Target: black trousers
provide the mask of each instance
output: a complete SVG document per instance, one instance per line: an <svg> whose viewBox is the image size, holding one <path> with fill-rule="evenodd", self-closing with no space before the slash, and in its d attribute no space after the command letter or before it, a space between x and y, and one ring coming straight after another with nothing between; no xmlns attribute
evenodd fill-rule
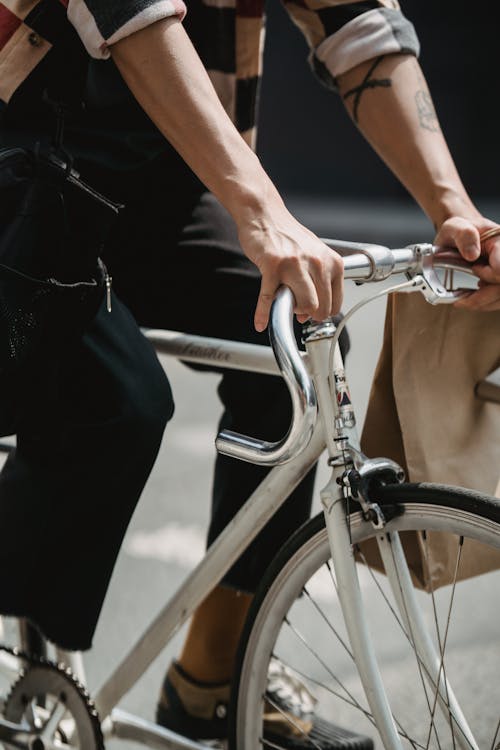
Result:
<svg viewBox="0 0 500 750"><path fill-rule="evenodd" d="M184 177L164 182L135 179L133 195L123 195L128 203L108 244L106 259L116 292L111 315L103 308L82 340L68 350L54 396L42 403L34 399L29 418L0 477L0 612L30 617L51 640L68 649L89 649L120 544L155 459L164 429L174 410L169 383L152 349L138 329L139 324L267 345L267 334L255 333L252 320L259 287L258 271L243 257L232 221L223 208L187 171ZM224 410L220 425L249 434L276 440L286 432L290 418L289 394L280 378L227 370L220 381L219 394ZM270 560L285 540L309 516L314 475L312 471L224 579L226 585L253 592ZM207 542L211 543L265 475L267 470L219 455L215 466L212 516ZM122 174L120 184L108 174L95 174L92 182L113 195L128 188Z"/></svg>

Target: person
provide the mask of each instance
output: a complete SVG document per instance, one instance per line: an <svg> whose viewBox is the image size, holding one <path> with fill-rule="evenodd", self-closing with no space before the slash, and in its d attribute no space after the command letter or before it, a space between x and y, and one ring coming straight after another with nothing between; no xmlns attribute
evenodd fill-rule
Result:
<svg viewBox="0 0 500 750"><path fill-rule="evenodd" d="M115 283L111 314L102 308L83 338L68 348L54 397L41 403L34 398L0 479L0 526L10 531L0 547L0 611L33 619L49 639L68 649L88 649L123 535L148 475L173 406L169 385L137 324L263 343L272 298L282 283L293 289L297 322L338 314L342 298L341 259L291 216L253 151L264 8L258 0L193 1L185 20L182 0L69 1L66 23L37 26L38 6L14 0L0 2L0 98L4 103L0 129L2 146L49 142L54 127L50 101L69 79L75 99L66 116L65 143L84 179L125 206L106 247L106 259ZM417 58L418 44L413 30L394 0L366 0L347 3L302 1L285 4L311 44L313 65L319 77L340 92L356 124L433 221L439 243L457 246L467 259L484 261L476 267L482 287L461 304L486 308L499 306L500 244L496 235L481 245L479 233L496 226L478 212L465 191L444 141ZM313 478L311 473L289 499L285 507L196 612L178 662L170 666L159 700L158 717L164 724L202 738L224 734L224 708L238 638L252 592L276 548L308 514ZM287 395L277 379L227 372L218 391L225 408L222 426L275 439L283 434L289 417ZM214 539L265 473L263 469L217 457L208 542ZM309 739L322 748L340 747L333 725L313 721L308 729ZM57 571L49 587L37 586L37 569ZM349 736L350 746L369 747L365 738ZM250 313L256 299L253 330ZM22 528L23 545L15 533Z"/></svg>

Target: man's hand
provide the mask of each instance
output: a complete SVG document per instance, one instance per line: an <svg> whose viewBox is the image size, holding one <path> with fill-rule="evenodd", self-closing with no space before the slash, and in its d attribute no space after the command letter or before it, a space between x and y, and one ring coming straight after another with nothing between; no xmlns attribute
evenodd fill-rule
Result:
<svg viewBox="0 0 500 750"><path fill-rule="evenodd" d="M496 223L479 215L470 220L459 217L453 217L444 222L435 238L435 245L456 247L465 259L474 263L473 271L480 280L478 290L471 293L457 302L455 306L460 308L487 312L500 309L500 234L481 241L481 236L489 230L498 227Z"/></svg>
<svg viewBox="0 0 500 750"><path fill-rule="evenodd" d="M283 205L279 207L275 205L272 211L265 216L257 214L249 221L239 225L239 238L245 254L259 269L262 275L261 287L254 318L256 331L263 331L268 324L270 308L277 290L282 285L289 286L295 298L294 311L300 323L309 319L322 320L339 312L343 293L343 262L340 256L328 247L311 232L295 220Z"/></svg>

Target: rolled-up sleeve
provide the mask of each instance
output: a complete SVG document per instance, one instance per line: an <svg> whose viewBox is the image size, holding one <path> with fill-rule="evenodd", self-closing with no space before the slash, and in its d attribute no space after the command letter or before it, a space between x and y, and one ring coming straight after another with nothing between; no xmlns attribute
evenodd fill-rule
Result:
<svg viewBox="0 0 500 750"><path fill-rule="evenodd" d="M379 56L400 53L418 56L420 50L417 36L413 25L403 14L396 0L306 0L284 0L285 7L296 24L304 34L311 50L310 60L312 68L322 82L331 88L336 89L336 77L362 63Z"/></svg>
<svg viewBox="0 0 500 750"><path fill-rule="evenodd" d="M78 33L89 54L93 57L99 59L106 59L110 55L109 46L123 38L161 19L177 16L182 20L186 12L186 7L183 0L69 0L67 10L68 18Z"/></svg>

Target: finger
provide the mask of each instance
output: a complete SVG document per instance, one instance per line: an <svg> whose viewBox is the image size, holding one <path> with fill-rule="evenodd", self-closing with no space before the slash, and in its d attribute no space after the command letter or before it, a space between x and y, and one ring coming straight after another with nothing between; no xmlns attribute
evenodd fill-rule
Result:
<svg viewBox="0 0 500 750"><path fill-rule="evenodd" d="M307 314L296 314L296 319L297 317L298 322L302 324L307 322L312 317Z"/></svg>
<svg viewBox="0 0 500 750"><path fill-rule="evenodd" d="M475 275L481 280L490 284L500 284L500 272L495 272L493 268L489 265L485 265L484 263L479 263L472 266L472 270Z"/></svg>
<svg viewBox="0 0 500 750"><path fill-rule="evenodd" d="M480 286L478 290L472 293L455 304L455 307L472 311L489 312L489 311L500 310L500 285L485 284Z"/></svg>
<svg viewBox="0 0 500 750"><path fill-rule="evenodd" d="M344 278L344 265L342 259L339 257L335 265L335 271L332 280L332 304L330 313L332 316L336 315L340 312L343 300Z"/></svg>
<svg viewBox="0 0 500 750"><path fill-rule="evenodd" d="M294 296L295 300L294 312L300 322L304 322L309 318L316 318L319 304L318 297L311 275L301 272L299 274L295 268L293 273L283 275L282 280L291 290Z"/></svg>
<svg viewBox="0 0 500 750"><path fill-rule="evenodd" d="M478 259L481 253L481 248L479 232L476 227L475 227L467 222L462 226L458 227L454 233L454 241L457 248L463 257L467 260L472 262Z"/></svg>
<svg viewBox="0 0 500 750"><path fill-rule="evenodd" d="M309 272L313 281L315 287L318 300L318 306L315 314L315 318L318 322L324 320L331 315L332 301L332 289L330 273L330 268L324 261L318 258L314 258L310 264L310 268Z"/></svg>
<svg viewBox="0 0 500 750"><path fill-rule="evenodd" d="M500 241L496 237L493 241L493 237L491 240L487 241L486 246L488 253L489 266L493 269L494 273L500 277Z"/></svg>
<svg viewBox="0 0 500 750"><path fill-rule="evenodd" d="M460 217L454 217L444 223L436 238L436 243L446 245L455 246L466 260L471 261L476 261L480 256L481 250L479 230L469 221Z"/></svg>
<svg viewBox="0 0 500 750"><path fill-rule="evenodd" d="M268 326L270 310L275 297L276 292L279 286L279 279L271 274L262 275L261 285L254 316L254 326L257 332L263 332Z"/></svg>

